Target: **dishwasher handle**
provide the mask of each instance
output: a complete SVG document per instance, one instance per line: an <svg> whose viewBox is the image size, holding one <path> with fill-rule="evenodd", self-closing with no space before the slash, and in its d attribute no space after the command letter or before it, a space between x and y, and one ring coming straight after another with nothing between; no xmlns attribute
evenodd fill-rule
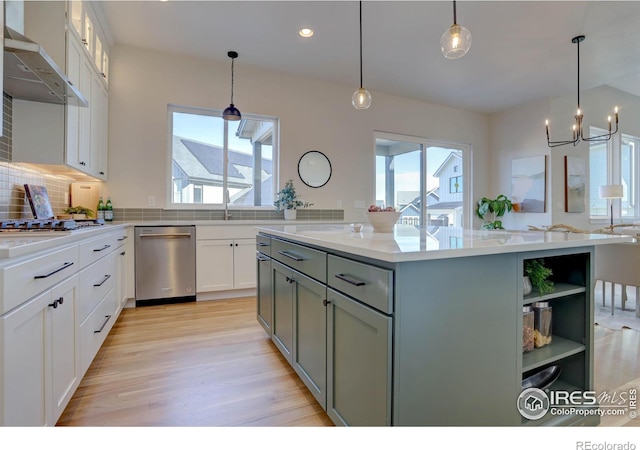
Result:
<svg viewBox="0 0 640 450"><path fill-rule="evenodd" d="M189 233L185 232L186 233L149 233L139 234L139 237L142 238L156 237L161 238L171 238L175 237L179 238L184 237L191 237L193 233Z"/></svg>

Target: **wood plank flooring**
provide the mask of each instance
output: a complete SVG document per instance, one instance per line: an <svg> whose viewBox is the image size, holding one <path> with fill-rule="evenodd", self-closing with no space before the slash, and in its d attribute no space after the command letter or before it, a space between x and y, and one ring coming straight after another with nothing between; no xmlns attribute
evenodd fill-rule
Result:
<svg viewBox="0 0 640 450"><path fill-rule="evenodd" d="M57 424L61 426L281 426L332 426L331 421L269 339L256 320L255 297L237 299L144 307L124 310ZM597 391L635 387L640 388L640 332L633 330L612 330L596 325L595 342L595 387ZM603 418L601 426L640 426L640 419L631 420L626 417Z"/></svg>
<svg viewBox="0 0 640 450"><path fill-rule="evenodd" d="M124 310L57 424L63 426L332 426L331 421L272 343L256 320L255 297L239 299L154 306Z"/></svg>

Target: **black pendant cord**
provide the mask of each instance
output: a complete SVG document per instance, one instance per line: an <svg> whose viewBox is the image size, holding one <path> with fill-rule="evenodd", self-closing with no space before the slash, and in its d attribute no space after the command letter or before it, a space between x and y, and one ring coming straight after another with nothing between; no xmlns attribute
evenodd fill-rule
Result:
<svg viewBox="0 0 640 450"><path fill-rule="evenodd" d="M454 25L457 25L457 21L456 6L456 1L454 0L453 3L453 19Z"/></svg>
<svg viewBox="0 0 640 450"><path fill-rule="evenodd" d="M577 108L580 109L580 43L581 39L577 37L577 91Z"/></svg>
<svg viewBox="0 0 640 450"><path fill-rule="evenodd" d="M362 47L362 0L361 2L360 0L359 5L360 13L359 11L360 16L359 20L360 24L360 74L360 89L364 88L363 87L363 78Z"/></svg>
<svg viewBox="0 0 640 450"><path fill-rule="evenodd" d="M234 59L236 59L232 57L232 62L231 73L232 77L231 84L231 102L232 106L234 104L233 100L234 86Z"/></svg>

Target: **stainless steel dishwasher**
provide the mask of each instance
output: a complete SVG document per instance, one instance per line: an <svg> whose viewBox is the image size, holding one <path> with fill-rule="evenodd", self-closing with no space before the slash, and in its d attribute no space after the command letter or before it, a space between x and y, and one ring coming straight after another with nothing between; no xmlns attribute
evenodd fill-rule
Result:
<svg viewBox="0 0 640 450"><path fill-rule="evenodd" d="M135 292L136 306L156 304L196 301L195 251L196 247L195 226L136 226L134 232L135 242Z"/></svg>

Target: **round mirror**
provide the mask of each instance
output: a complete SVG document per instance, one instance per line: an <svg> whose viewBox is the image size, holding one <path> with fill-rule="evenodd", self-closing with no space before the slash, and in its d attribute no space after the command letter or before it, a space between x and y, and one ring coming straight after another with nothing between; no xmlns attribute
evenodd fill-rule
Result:
<svg viewBox="0 0 640 450"><path fill-rule="evenodd" d="M310 151L301 156L298 166L299 176L303 183L310 187L317 188L325 185L330 179L332 171L329 159L322 153L318 151Z"/></svg>

